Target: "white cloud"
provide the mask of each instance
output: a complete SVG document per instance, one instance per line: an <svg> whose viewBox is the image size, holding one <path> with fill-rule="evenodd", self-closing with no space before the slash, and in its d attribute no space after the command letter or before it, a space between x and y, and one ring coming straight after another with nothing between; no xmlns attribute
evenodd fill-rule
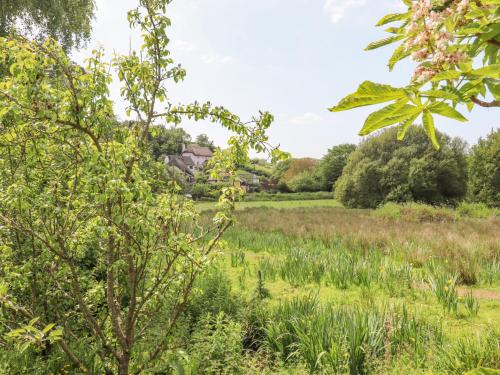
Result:
<svg viewBox="0 0 500 375"><path fill-rule="evenodd" d="M328 13L330 18L333 23L339 22L346 14L349 9L354 8L360 7L366 4L366 0L326 0L324 7L325 12Z"/></svg>
<svg viewBox="0 0 500 375"><path fill-rule="evenodd" d="M215 54L205 54L201 56L201 59L204 63L209 64L221 65L234 63L237 60L232 56L227 56Z"/></svg>
<svg viewBox="0 0 500 375"><path fill-rule="evenodd" d="M185 52L190 52L194 51L197 47L196 45L190 42L178 39L172 42L172 48L178 51Z"/></svg>
<svg viewBox="0 0 500 375"><path fill-rule="evenodd" d="M314 123L316 123L322 120L322 117L314 113L306 113L299 115L290 117L289 121L293 124L298 125L306 125Z"/></svg>

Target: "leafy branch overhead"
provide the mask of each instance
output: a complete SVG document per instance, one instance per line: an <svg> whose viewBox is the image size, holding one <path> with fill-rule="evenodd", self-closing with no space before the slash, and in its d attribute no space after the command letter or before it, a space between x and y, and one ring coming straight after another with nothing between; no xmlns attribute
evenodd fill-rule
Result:
<svg viewBox="0 0 500 375"><path fill-rule="evenodd" d="M361 84L356 92L344 98L335 106L329 109L333 112L348 110L359 107L391 102L387 106L369 115L359 135L366 135L391 125L399 125L398 139L402 139L410 126L420 117L424 128L435 147L439 148L434 122L434 115L439 115L463 122L468 121L456 108L464 104L470 112L475 106L488 107L500 107L500 64L499 57L500 35L500 0L402 0L407 7L407 12L386 15L376 25L381 26L394 23L398 25L385 29L391 36L369 44L365 50L371 50L395 43L399 43L388 63L391 72L397 62L409 58L418 64L408 85L401 88L367 81Z"/></svg>

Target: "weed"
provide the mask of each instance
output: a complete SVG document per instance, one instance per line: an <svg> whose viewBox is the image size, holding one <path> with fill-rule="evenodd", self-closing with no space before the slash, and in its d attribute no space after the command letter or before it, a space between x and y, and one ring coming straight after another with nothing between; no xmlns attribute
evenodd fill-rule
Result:
<svg viewBox="0 0 500 375"><path fill-rule="evenodd" d="M244 265L245 263L245 254L244 252L240 250L241 251L232 252L231 255L231 267L236 268Z"/></svg>
<svg viewBox="0 0 500 375"><path fill-rule="evenodd" d="M456 274L451 276L447 274L443 273L432 275L429 280L432 289L436 296L438 300L442 305L446 312L452 312L456 314L458 309L458 295L456 289L456 285L458 278Z"/></svg>
<svg viewBox="0 0 500 375"><path fill-rule="evenodd" d="M478 299L473 296L472 290L468 290L470 291L464 296L464 305L470 316L477 316L479 311L479 303Z"/></svg>

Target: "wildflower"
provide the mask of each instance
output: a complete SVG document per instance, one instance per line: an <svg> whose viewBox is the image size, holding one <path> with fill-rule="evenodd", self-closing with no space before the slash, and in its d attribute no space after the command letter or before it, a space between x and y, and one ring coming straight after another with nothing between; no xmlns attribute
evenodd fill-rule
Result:
<svg viewBox="0 0 500 375"><path fill-rule="evenodd" d="M425 49L422 49L413 53L412 54L411 56L414 61L421 61L425 60L428 56L429 54L428 50L424 48Z"/></svg>
<svg viewBox="0 0 500 375"><path fill-rule="evenodd" d="M460 13L465 13L467 10L469 6L469 0L463 0L458 4L457 8L457 12Z"/></svg>
<svg viewBox="0 0 500 375"><path fill-rule="evenodd" d="M444 292L448 292L449 289L448 286L445 286L444 290L446 291Z"/></svg>
<svg viewBox="0 0 500 375"><path fill-rule="evenodd" d="M412 79L412 80L419 83L424 83L430 80L437 72L432 68L421 66L420 66L415 69Z"/></svg>

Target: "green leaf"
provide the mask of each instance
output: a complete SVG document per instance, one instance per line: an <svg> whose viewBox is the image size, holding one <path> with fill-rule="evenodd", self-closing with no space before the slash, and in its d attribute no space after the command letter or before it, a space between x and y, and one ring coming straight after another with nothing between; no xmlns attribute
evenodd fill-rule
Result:
<svg viewBox="0 0 500 375"><path fill-rule="evenodd" d="M48 325L41 331L45 334L51 330L55 325L56 324L52 323Z"/></svg>
<svg viewBox="0 0 500 375"><path fill-rule="evenodd" d="M476 76L492 78L499 79L500 77L500 64L493 64L488 66L470 71L468 74Z"/></svg>
<svg viewBox="0 0 500 375"><path fill-rule="evenodd" d="M459 100L459 96L458 95L448 91L438 90L427 90L429 91L422 92L422 95L434 98L440 98L450 100L455 100L453 101Z"/></svg>
<svg viewBox="0 0 500 375"><path fill-rule="evenodd" d="M490 80L486 80L486 82L485 82L488 88L495 100L500 100L500 83Z"/></svg>
<svg viewBox="0 0 500 375"><path fill-rule="evenodd" d="M428 107L428 110L433 113L438 114L442 116L451 118L462 122L466 122L467 120L464 116L452 107L447 104L443 102L439 102L433 104Z"/></svg>
<svg viewBox="0 0 500 375"><path fill-rule="evenodd" d="M421 108L407 104L408 99L404 99L387 106L369 115L359 135L363 136L390 125L393 125L399 123L404 122L415 115L421 112Z"/></svg>
<svg viewBox="0 0 500 375"><path fill-rule="evenodd" d="M405 44L401 44L394 52L390 59L389 60L388 66L390 71L392 71L396 63L409 56L412 53L403 45Z"/></svg>
<svg viewBox="0 0 500 375"><path fill-rule="evenodd" d="M409 17L409 13L405 13L396 13L388 14L383 17L377 22L376 26L382 26L388 23L393 23L391 22L399 21L405 19Z"/></svg>
<svg viewBox="0 0 500 375"><path fill-rule="evenodd" d="M448 70L439 73L434 76L431 81L434 82L438 82L444 80L453 80L459 78L463 74L459 71L452 70Z"/></svg>
<svg viewBox="0 0 500 375"><path fill-rule="evenodd" d="M405 38L405 35L395 35L397 36L392 36L373 42L368 45L365 49L365 51L367 51L379 48L386 45L393 43L402 39Z"/></svg>
<svg viewBox="0 0 500 375"><path fill-rule="evenodd" d="M408 129L414 122L418 117L420 114L418 111L417 113L410 117L406 120L402 122L399 130L398 131L398 137L397 135L398 140L402 141L404 138Z"/></svg>
<svg viewBox="0 0 500 375"><path fill-rule="evenodd" d="M342 99L337 106L330 108L330 111L335 112L347 110L354 108L387 102L393 100L400 99L406 96L405 89L395 88L391 86L374 83L369 81L366 81L361 84L356 92Z"/></svg>
<svg viewBox="0 0 500 375"><path fill-rule="evenodd" d="M437 139L434 122L432 115L428 110L424 110L423 114L422 115L423 126L434 147L438 150L440 149L440 145Z"/></svg>

